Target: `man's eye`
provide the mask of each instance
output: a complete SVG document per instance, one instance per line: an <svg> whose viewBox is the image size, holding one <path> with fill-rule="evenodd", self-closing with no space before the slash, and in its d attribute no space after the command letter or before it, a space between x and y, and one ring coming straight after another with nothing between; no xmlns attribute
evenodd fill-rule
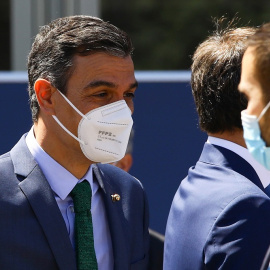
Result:
<svg viewBox="0 0 270 270"><path fill-rule="evenodd" d="M94 94L94 96L99 97L104 97L108 94L106 92L102 92L100 93Z"/></svg>
<svg viewBox="0 0 270 270"><path fill-rule="evenodd" d="M127 93L126 92L125 97L129 98L133 98L131 99L135 98L135 94L132 92L128 92L130 93Z"/></svg>

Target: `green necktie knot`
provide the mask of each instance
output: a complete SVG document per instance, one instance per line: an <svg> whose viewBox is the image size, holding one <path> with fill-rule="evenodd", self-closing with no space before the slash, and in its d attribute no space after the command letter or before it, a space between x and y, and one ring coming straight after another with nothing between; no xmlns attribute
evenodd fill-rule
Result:
<svg viewBox="0 0 270 270"><path fill-rule="evenodd" d="M84 181L77 184L71 192L70 194L73 199L75 214L75 234L76 244L77 266L78 270L97 270L98 268L97 263L94 246L94 241L92 220L92 216L90 211L91 205L92 191L88 181Z"/></svg>
<svg viewBox="0 0 270 270"><path fill-rule="evenodd" d="M86 211L89 212L91 208L91 199L92 195L91 188L88 182L86 180L82 182L77 184L73 189L70 194L73 199L75 213L84 212Z"/></svg>

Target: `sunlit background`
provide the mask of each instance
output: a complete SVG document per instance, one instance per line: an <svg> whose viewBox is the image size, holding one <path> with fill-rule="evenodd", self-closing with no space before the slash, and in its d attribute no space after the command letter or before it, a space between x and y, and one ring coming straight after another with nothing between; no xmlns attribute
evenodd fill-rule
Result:
<svg viewBox="0 0 270 270"><path fill-rule="evenodd" d="M134 142L134 163L130 172L142 181L148 196L150 211L150 227L164 234L168 214L173 197L181 181L186 175L189 167L195 164L198 159L207 135L200 131L198 127L198 121L189 83L190 75L191 56L200 42L204 40L215 28L214 19L224 16L230 19L237 16L239 20L237 26L258 26L265 22L270 21L270 0L236 0L232 1L224 0L166 0L13 0L0 0L0 31L1 35L0 50L0 89L1 93L0 104L0 131L1 137L0 154L9 150L23 134L29 130L32 124L28 102L27 87L26 59L34 37L37 33L40 26L45 24L58 17L79 14L86 14L100 17L126 31L132 38L135 49L133 57L136 71L136 77L139 82L139 87L136 93L135 103L134 124L135 133Z"/></svg>
<svg viewBox="0 0 270 270"><path fill-rule="evenodd" d="M30 43L29 36L33 37L38 30L38 23L46 23L52 19L63 15L82 14L90 14L98 16L112 23L126 31L132 38L135 48L134 59L136 70L172 70L189 69L191 62L190 57L196 47L214 28L212 18L224 16L231 18L236 15L241 19L239 24L257 26L270 20L270 0L236 0L232 1L224 0L166 0L75 0L0 0L0 31L1 35L0 50L0 70L21 70L26 68L21 65L13 64L17 60L12 60L16 54L15 49L19 51L21 47L29 49ZM21 34L20 42L12 37L13 33ZM31 24L31 29L26 26ZM12 44L13 40L17 44Z"/></svg>

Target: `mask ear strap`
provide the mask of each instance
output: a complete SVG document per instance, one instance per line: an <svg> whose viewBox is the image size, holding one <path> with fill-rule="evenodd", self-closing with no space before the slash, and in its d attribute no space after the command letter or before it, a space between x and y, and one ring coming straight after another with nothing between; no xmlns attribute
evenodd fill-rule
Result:
<svg viewBox="0 0 270 270"><path fill-rule="evenodd" d="M258 118L258 123L262 117L268 109L270 106L270 101L269 101L265 108L264 108Z"/></svg>
<svg viewBox="0 0 270 270"><path fill-rule="evenodd" d="M81 143L81 144L86 145L86 143L78 138L67 129L59 120L55 115L52 115L52 116L57 123L71 136L76 140Z"/></svg>
<svg viewBox="0 0 270 270"><path fill-rule="evenodd" d="M78 110L71 102L62 92L58 90L58 91L62 96L69 104L79 115L86 119L88 118Z"/></svg>

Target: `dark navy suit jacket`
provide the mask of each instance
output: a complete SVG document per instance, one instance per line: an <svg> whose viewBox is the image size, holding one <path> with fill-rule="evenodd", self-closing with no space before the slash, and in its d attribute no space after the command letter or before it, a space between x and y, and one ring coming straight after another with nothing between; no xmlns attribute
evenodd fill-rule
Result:
<svg viewBox="0 0 270 270"><path fill-rule="evenodd" d="M70 242L65 223L55 200L53 192L38 165L34 160L26 145L25 134L10 152L0 156L0 269L25 270L51 270L55 269L68 270L76 270L76 265L75 253ZM102 190L112 241L114 260L114 269L121 270L136 270L147 269L149 237L148 230L148 207L144 191L139 181L123 171L111 165L93 165L94 177L99 183ZM121 201L112 202L111 195L116 193L121 196Z"/></svg>
<svg viewBox="0 0 270 270"><path fill-rule="evenodd" d="M252 167L242 158L233 152L225 148L209 144L205 144L202 154L195 167L190 168L188 175L181 183L172 204L167 224L165 238L164 270L178 270L219 269L238 270L242 269L259 270L270 241L270 200L264 192L260 180Z"/></svg>

